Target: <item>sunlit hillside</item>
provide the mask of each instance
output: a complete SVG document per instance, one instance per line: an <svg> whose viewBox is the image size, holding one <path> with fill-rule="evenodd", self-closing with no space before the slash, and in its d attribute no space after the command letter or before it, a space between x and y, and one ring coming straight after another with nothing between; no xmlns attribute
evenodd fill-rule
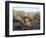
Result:
<svg viewBox="0 0 46 38"><path fill-rule="evenodd" d="M39 19L40 17L40 15L38 11L36 14L30 13L32 12L27 13L23 11L17 11L13 10L13 16L17 17L16 18L16 19L21 20L23 16L24 17L28 17L33 20L35 19Z"/></svg>
<svg viewBox="0 0 46 38"><path fill-rule="evenodd" d="M40 12L36 12L35 14L35 12L31 12L19 11L13 10L13 25L14 31L17 26L18 28L16 29L20 29L19 28L23 30L24 30L34 27L32 28L36 28L40 29Z"/></svg>

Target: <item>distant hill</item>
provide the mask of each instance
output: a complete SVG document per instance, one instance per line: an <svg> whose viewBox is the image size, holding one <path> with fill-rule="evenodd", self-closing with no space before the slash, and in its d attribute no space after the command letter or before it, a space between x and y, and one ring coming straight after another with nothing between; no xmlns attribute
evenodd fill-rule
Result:
<svg viewBox="0 0 46 38"><path fill-rule="evenodd" d="M34 13L36 12L30 12L26 13L25 11L17 11L13 10L13 14L16 18L17 16L17 19L21 19L21 17L28 17L33 19L40 18L40 12Z"/></svg>

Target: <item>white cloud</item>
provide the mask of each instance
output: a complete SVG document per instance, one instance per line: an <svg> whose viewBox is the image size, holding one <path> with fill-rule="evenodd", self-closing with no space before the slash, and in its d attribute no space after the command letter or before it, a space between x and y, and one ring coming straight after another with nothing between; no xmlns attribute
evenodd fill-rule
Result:
<svg viewBox="0 0 46 38"><path fill-rule="evenodd" d="M35 12L40 11L40 8L38 7L16 7L12 9L15 9L13 10L20 11L31 12Z"/></svg>

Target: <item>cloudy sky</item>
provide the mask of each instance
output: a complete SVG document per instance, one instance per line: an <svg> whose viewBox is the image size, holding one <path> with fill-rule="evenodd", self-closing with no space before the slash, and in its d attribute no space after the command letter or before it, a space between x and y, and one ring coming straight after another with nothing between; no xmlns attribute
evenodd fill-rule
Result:
<svg viewBox="0 0 46 38"><path fill-rule="evenodd" d="M38 8L34 7L24 7L26 8L22 7L17 7L13 8L14 10L19 11L31 12L35 12L40 11L40 8L36 7Z"/></svg>

